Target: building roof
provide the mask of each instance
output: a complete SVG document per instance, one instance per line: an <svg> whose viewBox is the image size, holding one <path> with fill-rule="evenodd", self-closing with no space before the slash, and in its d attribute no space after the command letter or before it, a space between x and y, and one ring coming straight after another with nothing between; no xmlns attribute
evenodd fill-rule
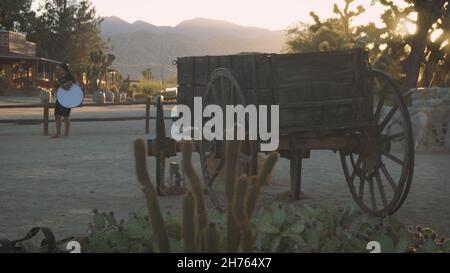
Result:
<svg viewBox="0 0 450 273"><path fill-rule="evenodd" d="M59 61L43 58L38 57L34 56L29 56L21 54L14 53L8 52L0 52L0 62L1 60L20 61L41 61L49 63L60 64L61 62Z"/></svg>

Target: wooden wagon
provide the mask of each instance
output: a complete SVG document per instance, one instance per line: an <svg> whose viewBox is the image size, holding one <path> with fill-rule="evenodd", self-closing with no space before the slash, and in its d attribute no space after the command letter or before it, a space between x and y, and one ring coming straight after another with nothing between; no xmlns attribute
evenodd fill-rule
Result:
<svg viewBox="0 0 450 273"><path fill-rule="evenodd" d="M281 156L290 160L291 184L292 196L297 200L301 195L301 179L302 159L309 157L311 150L330 150L339 152L344 173L351 195L361 209L372 215L385 216L395 213L405 201L412 181L414 162L414 149L411 122L404 98L392 80L385 73L371 68L366 51L361 48L343 51L284 54L246 54L219 56L183 57L176 61L178 69L178 91L177 103L193 107L193 97L203 97L204 104L228 105L247 104L264 105L279 105L280 113L280 145L278 150ZM210 191L213 201L212 184L216 178L223 162L224 141L200 141L196 146L200 156L206 188ZM157 132L156 140L149 140L149 154L157 158L157 184L161 185L164 174L165 158L175 155L177 151L177 144L166 136L161 101L158 101ZM247 154L250 158L253 174L257 171L258 146L251 142ZM396 131L386 129L394 115L403 121ZM211 158L219 159L216 171L211 172L206 163Z"/></svg>

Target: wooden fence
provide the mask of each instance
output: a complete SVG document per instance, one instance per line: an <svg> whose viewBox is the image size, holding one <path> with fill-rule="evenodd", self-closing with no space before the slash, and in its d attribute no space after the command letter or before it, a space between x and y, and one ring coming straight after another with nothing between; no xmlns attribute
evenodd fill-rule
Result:
<svg viewBox="0 0 450 273"><path fill-rule="evenodd" d="M144 119L145 123L145 134L149 134L150 130L149 124L151 119L155 119L157 117L150 117L150 107L155 104L149 97L147 100L140 102L107 103L102 104L92 103L83 103L81 107L96 107L119 106L145 105L145 116L135 117L121 117L99 118L79 118L71 119L71 121L78 122L89 122L112 121L117 121L140 120ZM0 119L0 123L40 124L41 122L43 125L43 132L45 136L49 136L49 121L50 109L53 109L55 107L55 103L51 103L47 101L41 104L22 104L0 105L0 109L16 109L39 108L43 108L43 119ZM175 105L177 101L171 101L163 103L165 105ZM169 117L165 117L165 119L172 119Z"/></svg>

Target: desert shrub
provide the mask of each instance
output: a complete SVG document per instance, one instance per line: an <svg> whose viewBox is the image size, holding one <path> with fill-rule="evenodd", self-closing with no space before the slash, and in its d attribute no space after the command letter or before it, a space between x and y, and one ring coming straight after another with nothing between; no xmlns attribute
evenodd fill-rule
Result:
<svg viewBox="0 0 450 273"><path fill-rule="evenodd" d="M144 101L148 98L150 97L151 98L152 96L140 93L134 93L133 97L135 101Z"/></svg>
<svg viewBox="0 0 450 273"><path fill-rule="evenodd" d="M256 213L255 206L261 187L269 175L279 156L275 153L270 155L266 161L259 177L238 177L235 173L240 147L234 140L226 143L225 185L228 204L226 212L222 213L206 208L198 176L191 165L192 145L186 142L182 144L183 166L191 186L183 198L183 205L180 215L164 214L160 210L155 188L151 182L147 169L145 140L136 140L135 145L135 153L136 173L146 199L148 218L145 213L131 214L128 220L119 222L110 214L104 214L94 211L91 236L87 239L88 245L86 249L92 252L183 252L297 252L302 253L333 252L345 252L368 253L367 244L373 241L379 242L383 253L428 252L441 252L450 253L450 241L440 237L430 228L408 227L393 218L383 219L370 217L364 214L354 205L343 208L332 207L328 208L289 204L275 202L269 207L263 207Z"/></svg>
<svg viewBox="0 0 450 273"><path fill-rule="evenodd" d="M275 203L268 207L261 208L252 221L253 237L254 241L253 252L276 253L315 253L319 252L324 253L368 253L367 244L372 241L380 242L382 253L450 253L450 240L439 237L436 232L429 228L406 226L394 219L377 219L366 216L352 205L342 208L334 208L314 207L303 205L288 205L280 203ZM91 233L86 239L85 252L159 252L158 245L150 220L144 210L138 213L131 213L126 221L111 220L111 214L103 213L95 211L90 226ZM177 253L183 253L182 221L180 214L165 213L164 219L172 252ZM208 218L215 223L220 238L219 243L219 252L226 251L226 215L213 210L207 210Z"/></svg>
<svg viewBox="0 0 450 273"><path fill-rule="evenodd" d="M159 94L161 90L161 84L158 82L157 82L150 80L142 80L137 86L136 94L137 93L139 93L147 95L154 96Z"/></svg>
<svg viewBox="0 0 450 273"><path fill-rule="evenodd" d="M111 92L115 93L115 95L119 94L119 88L115 85L111 85L109 89Z"/></svg>

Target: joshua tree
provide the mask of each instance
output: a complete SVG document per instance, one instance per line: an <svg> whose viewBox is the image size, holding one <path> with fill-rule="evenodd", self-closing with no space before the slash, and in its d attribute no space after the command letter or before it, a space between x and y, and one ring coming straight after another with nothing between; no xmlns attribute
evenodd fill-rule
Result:
<svg viewBox="0 0 450 273"><path fill-rule="evenodd" d="M153 76L152 69L150 68L146 68L143 72L142 70L142 75L145 80L153 80Z"/></svg>
<svg viewBox="0 0 450 273"><path fill-rule="evenodd" d="M109 53L105 54L103 51L99 50L91 53L91 60L93 64L88 66L86 70L90 86L94 90L98 89L99 82L106 74L109 67L111 66L115 59L115 55Z"/></svg>

